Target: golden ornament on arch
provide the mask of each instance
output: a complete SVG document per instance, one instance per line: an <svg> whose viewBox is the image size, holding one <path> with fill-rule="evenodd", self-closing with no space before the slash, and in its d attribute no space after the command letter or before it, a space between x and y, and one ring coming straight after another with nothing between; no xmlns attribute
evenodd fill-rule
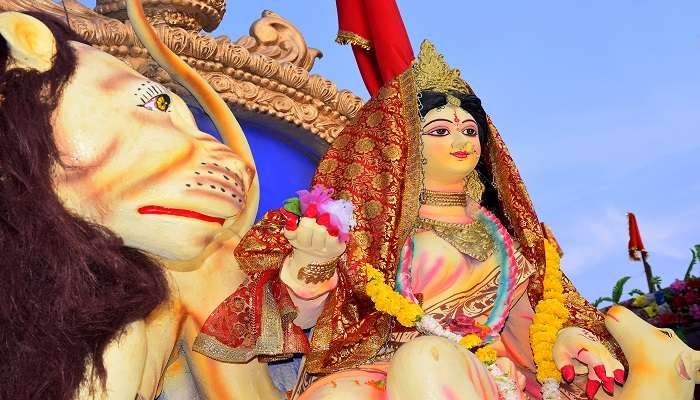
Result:
<svg viewBox="0 0 700 400"><path fill-rule="evenodd" d="M148 21L153 25L163 24L196 32L203 30L210 32L217 28L222 19L226 9L226 0L160 0L151 2L144 1L143 8ZM127 21L126 5L124 0L96 0L95 11L106 16L123 21Z"/></svg>

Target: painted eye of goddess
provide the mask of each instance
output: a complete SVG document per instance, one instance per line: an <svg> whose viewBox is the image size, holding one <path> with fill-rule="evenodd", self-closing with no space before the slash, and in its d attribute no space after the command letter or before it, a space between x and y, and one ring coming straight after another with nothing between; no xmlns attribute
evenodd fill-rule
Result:
<svg viewBox="0 0 700 400"><path fill-rule="evenodd" d="M472 136L472 137L477 135L477 130L471 127L470 127L468 128L467 128L462 131L463 133L464 134L468 136Z"/></svg>
<svg viewBox="0 0 700 400"><path fill-rule="evenodd" d="M168 111L169 107L171 103L171 99L169 95L164 93L162 93L155 96L144 102L141 106L142 107L152 111L159 111L163 112Z"/></svg>
<svg viewBox="0 0 700 400"><path fill-rule="evenodd" d="M449 130L445 128L436 128L424 133L425 134L431 136L446 136L450 134Z"/></svg>

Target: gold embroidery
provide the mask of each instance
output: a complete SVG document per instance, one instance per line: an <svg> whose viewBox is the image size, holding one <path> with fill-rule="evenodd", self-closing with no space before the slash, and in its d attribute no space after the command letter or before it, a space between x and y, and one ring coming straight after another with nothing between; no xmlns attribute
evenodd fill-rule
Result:
<svg viewBox="0 0 700 400"><path fill-rule="evenodd" d="M362 165L357 163L353 163L348 166L345 171L345 175L347 178L352 179L360 175L364 169Z"/></svg>
<svg viewBox="0 0 700 400"><path fill-rule="evenodd" d="M333 142L333 146L335 147L342 148L346 147L350 142L352 138L351 139L350 135L346 135L340 134Z"/></svg>
<svg viewBox="0 0 700 400"><path fill-rule="evenodd" d="M465 191L468 196L476 202L480 202L485 191L485 187L478 174L476 170L472 170L472 171L465 179Z"/></svg>
<svg viewBox="0 0 700 400"><path fill-rule="evenodd" d="M468 224L450 223L424 218L419 218L417 224L417 228L431 231L451 245L460 252L478 260L483 262L494 252L494 243L485 224L481 220L476 220Z"/></svg>
<svg viewBox="0 0 700 400"><path fill-rule="evenodd" d="M388 145L382 149L382 154L386 159L390 161L394 161L398 160L401 156L401 150L399 146L394 144L389 144L391 145Z"/></svg>
<svg viewBox="0 0 700 400"><path fill-rule="evenodd" d="M444 93L455 92L474 94L469 85L460 77L460 71L457 69L452 69L445 61L443 56L437 52L432 43L425 39L421 44L419 55L413 66L415 77L415 83L419 91L432 90Z"/></svg>
<svg viewBox="0 0 700 400"><path fill-rule="evenodd" d="M219 341L216 337L201 333L196 337L193 346L193 350L214 359L225 362L232 362L236 363L247 362L254 357L260 355L266 355L275 356L283 353L283 338L282 321L280 313L275 302L274 297L268 283L264 286L263 295L261 330L253 348L236 348L230 347Z"/></svg>
<svg viewBox="0 0 700 400"><path fill-rule="evenodd" d="M377 111L373 113L367 118L366 125L372 128L373 128L380 124L383 118L383 114L381 111Z"/></svg>
<svg viewBox="0 0 700 400"><path fill-rule="evenodd" d="M363 232L357 232L353 235L355 240L356 241L358 246L362 248L367 248L370 246L371 242L371 237L368 232L361 231Z"/></svg>
<svg viewBox="0 0 700 400"><path fill-rule="evenodd" d="M314 284L327 281L332 278L335 273L338 260L337 258L327 262L318 264L311 263L299 269L297 276L297 278L308 284Z"/></svg>
<svg viewBox="0 0 700 400"><path fill-rule="evenodd" d="M372 46L371 41L353 32L345 31L339 31L336 37L335 41L339 44L344 45L349 44L358 46L367 51L371 50Z"/></svg>
<svg viewBox="0 0 700 400"><path fill-rule="evenodd" d="M383 207L379 201L375 200L371 200L363 205L363 210L368 219L372 219L376 217L382 212L383 208Z"/></svg>
<svg viewBox="0 0 700 400"><path fill-rule="evenodd" d="M330 159L324 159L319 165L318 170L321 172L326 173L330 173L334 171L337 167L338 164L336 160Z"/></svg>
<svg viewBox="0 0 700 400"><path fill-rule="evenodd" d="M391 175L390 175L386 173L380 173L382 174L375 175L372 180L372 184L374 189L377 190L383 190L390 186L392 179Z"/></svg>
<svg viewBox="0 0 700 400"><path fill-rule="evenodd" d="M366 153L372 150L375 146L374 141L368 138L363 138L356 142L355 146L355 150L359 152L360 153Z"/></svg>

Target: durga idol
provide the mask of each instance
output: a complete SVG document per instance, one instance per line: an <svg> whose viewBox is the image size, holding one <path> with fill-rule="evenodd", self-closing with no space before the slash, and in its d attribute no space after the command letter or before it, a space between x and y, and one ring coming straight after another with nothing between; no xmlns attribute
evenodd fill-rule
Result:
<svg viewBox="0 0 700 400"><path fill-rule="evenodd" d="M301 195L300 218L283 211L270 212L241 240L235 255L251 279L210 316L196 344L196 350L224 360L241 362L255 356L271 358L295 352L306 353L297 393L301 399L472 399L579 398L612 395L625 378L621 353L604 328L604 318L577 293L568 279L560 273L558 247L545 226L540 223L518 171L501 136L475 94L456 69L451 69L430 42L424 41L418 57L392 79L384 82L334 141L320 163L313 181L314 189ZM353 204L353 229L344 232L332 223L333 211L323 212L323 197L332 196ZM300 328L314 328L309 343Z"/></svg>

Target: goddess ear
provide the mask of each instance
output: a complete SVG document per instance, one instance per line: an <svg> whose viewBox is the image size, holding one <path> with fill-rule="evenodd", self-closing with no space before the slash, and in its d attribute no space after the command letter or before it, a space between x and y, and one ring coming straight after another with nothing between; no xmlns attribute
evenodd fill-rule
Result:
<svg viewBox="0 0 700 400"><path fill-rule="evenodd" d="M5 12L0 14L0 34L7 42L10 58L7 64L7 69L19 68L38 71L43 73L51 69L53 65L53 60L56 53L56 42L52 32L46 25L34 17L18 12Z"/></svg>

